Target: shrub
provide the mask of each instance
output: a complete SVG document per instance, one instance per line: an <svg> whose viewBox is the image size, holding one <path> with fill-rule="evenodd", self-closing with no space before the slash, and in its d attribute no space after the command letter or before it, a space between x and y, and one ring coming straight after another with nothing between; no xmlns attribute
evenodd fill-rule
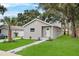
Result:
<svg viewBox="0 0 79 59"><path fill-rule="evenodd" d="M32 38L30 35L29 39L31 40Z"/></svg>
<svg viewBox="0 0 79 59"><path fill-rule="evenodd" d="M24 39L22 36L21 39Z"/></svg>
<svg viewBox="0 0 79 59"><path fill-rule="evenodd" d="M39 36L38 40L40 41L41 40Z"/></svg>

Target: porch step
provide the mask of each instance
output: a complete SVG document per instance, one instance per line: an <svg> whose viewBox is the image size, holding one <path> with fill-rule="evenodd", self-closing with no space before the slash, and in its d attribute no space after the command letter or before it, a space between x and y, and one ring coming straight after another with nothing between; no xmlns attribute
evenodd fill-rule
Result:
<svg viewBox="0 0 79 59"><path fill-rule="evenodd" d="M42 40L48 40L50 38L39 38Z"/></svg>

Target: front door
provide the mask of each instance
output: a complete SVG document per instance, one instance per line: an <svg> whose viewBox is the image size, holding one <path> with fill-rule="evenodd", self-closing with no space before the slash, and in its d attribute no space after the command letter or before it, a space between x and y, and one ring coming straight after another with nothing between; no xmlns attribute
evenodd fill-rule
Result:
<svg viewBox="0 0 79 59"><path fill-rule="evenodd" d="M48 38L49 36L50 38L50 33L51 35L50 30L51 30L49 26L43 26L42 29L42 37Z"/></svg>
<svg viewBox="0 0 79 59"><path fill-rule="evenodd" d="M50 28L48 28L50 27L46 28L46 37L50 37Z"/></svg>

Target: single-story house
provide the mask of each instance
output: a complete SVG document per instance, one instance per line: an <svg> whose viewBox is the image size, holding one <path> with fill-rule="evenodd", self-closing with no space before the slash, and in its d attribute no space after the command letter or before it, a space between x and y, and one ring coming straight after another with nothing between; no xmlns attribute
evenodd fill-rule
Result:
<svg viewBox="0 0 79 59"><path fill-rule="evenodd" d="M20 26L11 26L12 33L12 37L17 37L15 36L22 37L23 37L24 33L23 28ZM0 28L0 33L6 35L4 36L8 36L8 26L6 25L1 25Z"/></svg>
<svg viewBox="0 0 79 59"><path fill-rule="evenodd" d="M63 32L61 26L59 26L60 24L61 23L57 24L59 23L55 24L57 23L53 24L50 24L46 22L36 18L36 19L33 20L29 22L23 26L24 30L24 38L26 38L26 39L31 37L31 38L35 39L42 38L40 39L45 38L49 38L49 37L54 39L55 38L63 34Z"/></svg>

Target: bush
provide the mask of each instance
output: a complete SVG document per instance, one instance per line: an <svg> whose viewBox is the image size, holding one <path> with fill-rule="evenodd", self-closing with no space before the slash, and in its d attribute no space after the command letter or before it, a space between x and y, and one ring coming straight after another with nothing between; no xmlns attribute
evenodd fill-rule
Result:
<svg viewBox="0 0 79 59"><path fill-rule="evenodd" d="M24 39L22 36L21 39Z"/></svg>
<svg viewBox="0 0 79 59"><path fill-rule="evenodd" d="M40 41L41 40L39 36L38 41Z"/></svg>
<svg viewBox="0 0 79 59"><path fill-rule="evenodd" d="M32 38L30 35L29 39L31 40Z"/></svg>

